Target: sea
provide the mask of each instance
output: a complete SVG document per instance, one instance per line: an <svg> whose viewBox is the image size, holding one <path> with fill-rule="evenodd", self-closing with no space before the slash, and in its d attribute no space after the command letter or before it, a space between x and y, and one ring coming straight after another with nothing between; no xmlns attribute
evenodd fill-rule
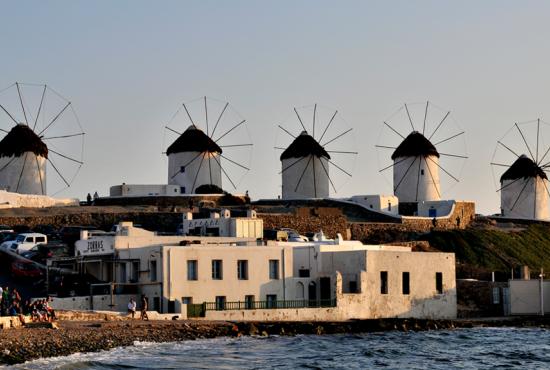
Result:
<svg viewBox="0 0 550 370"><path fill-rule="evenodd" d="M230 369L367 369L376 368L399 369L495 369L499 368L538 369L550 369L550 330L539 328L471 328L467 329L414 332L387 332L359 334L277 336L204 339L191 341L164 343L136 342L134 346L93 353L79 353L63 357L41 359L14 366L17 369Z"/></svg>

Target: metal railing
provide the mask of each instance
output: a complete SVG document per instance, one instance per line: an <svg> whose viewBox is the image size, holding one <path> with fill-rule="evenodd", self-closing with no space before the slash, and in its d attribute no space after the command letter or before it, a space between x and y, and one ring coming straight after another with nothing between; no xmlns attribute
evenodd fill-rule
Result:
<svg viewBox="0 0 550 370"><path fill-rule="evenodd" d="M223 302L209 302L203 303L205 311L220 310L239 310L262 309L281 309L304 308L335 307L336 305L336 299L327 299L325 300L283 300L251 301Z"/></svg>

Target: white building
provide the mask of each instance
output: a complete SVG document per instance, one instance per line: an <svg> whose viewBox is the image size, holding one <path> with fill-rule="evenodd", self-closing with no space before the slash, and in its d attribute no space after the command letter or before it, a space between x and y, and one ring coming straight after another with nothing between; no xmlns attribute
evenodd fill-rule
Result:
<svg viewBox="0 0 550 370"><path fill-rule="evenodd" d="M82 257L78 265L102 280L114 283L118 292L123 293L123 287L134 287L134 294L146 294L151 301L151 309L171 313L193 314L198 307L201 316L214 320L342 320L390 317L456 318L455 262L453 253L432 253L412 252L409 247L364 245L356 241L344 241L340 236L334 240L321 239L315 242L264 242L249 238L178 236L157 236L153 233L133 227L131 223L123 223L117 233L95 235L84 232L76 247L77 253ZM55 299L56 304L63 304L64 299ZM128 294L121 298L125 304Z"/></svg>
<svg viewBox="0 0 550 370"><path fill-rule="evenodd" d="M110 197L119 196L173 196L180 195L181 186L177 185L155 184L126 184L124 183L120 185L115 185L110 187Z"/></svg>
<svg viewBox="0 0 550 370"><path fill-rule="evenodd" d="M394 162L393 171L393 183L394 193L399 199L400 203L439 200L441 199L440 190L439 169L438 165L440 156L433 144L419 132L414 131L406 137L396 149L391 157Z"/></svg>
<svg viewBox="0 0 550 370"><path fill-rule="evenodd" d="M348 201L359 204L366 208L374 211L379 212L390 214L396 216L398 215L399 200L397 196L391 195L356 195L351 197Z"/></svg>
<svg viewBox="0 0 550 370"><path fill-rule="evenodd" d="M329 195L329 164L330 156L322 146L310 135L304 130L289 146L281 155L280 159L282 163L282 199L327 198Z"/></svg>
<svg viewBox="0 0 550 370"><path fill-rule="evenodd" d="M258 218L255 210L248 210L246 217L231 217L230 210L224 209L220 213L212 212L209 218L194 218L192 212L188 212L184 213L181 234L186 235L212 236L233 237L263 239L263 220Z"/></svg>
<svg viewBox="0 0 550 370"><path fill-rule="evenodd" d="M46 162L48 155L48 148L32 129L25 124L18 124L12 128L8 134L0 141L0 188L12 193L46 195Z"/></svg>
<svg viewBox="0 0 550 370"><path fill-rule="evenodd" d="M500 178L501 190L501 213L503 217L542 220L546 220L550 219L549 207L548 180L546 173L534 162L525 155L521 155Z"/></svg>
<svg viewBox="0 0 550 370"><path fill-rule="evenodd" d="M180 194L194 194L197 188L203 185L212 185L222 190L221 157L222 149L209 137L200 129L192 125L183 132L168 148L166 152L169 160L168 169L168 184L180 186Z"/></svg>

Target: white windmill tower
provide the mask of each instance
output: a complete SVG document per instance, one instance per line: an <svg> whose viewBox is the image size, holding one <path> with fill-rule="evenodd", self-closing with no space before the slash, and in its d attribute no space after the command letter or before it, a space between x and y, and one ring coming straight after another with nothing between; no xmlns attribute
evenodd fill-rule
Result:
<svg viewBox="0 0 550 370"><path fill-rule="evenodd" d="M230 107L228 102L220 102L210 98L204 97L194 101L181 104L191 124L183 133L166 126L169 131L178 135L177 139L167 148L166 153L168 157L168 183L180 186L180 194L213 193L223 193L222 180L223 174L228 180L236 190L236 182L229 172L245 172L250 169L242 163L250 160L250 153L251 143L242 143L243 140L250 140L244 119ZM209 112L217 112L217 119L212 126L209 121ZM180 110L178 110L170 122L175 124ZM198 117L204 117L200 125L196 118Z"/></svg>
<svg viewBox="0 0 550 370"><path fill-rule="evenodd" d="M343 128L345 121L336 118L338 111L321 108L316 105L293 109L302 131L296 136L282 126L277 126L293 139L289 146L276 148L284 151L280 156L282 180L282 199L289 199L326 198L330 196L330 185L336 193L336 181L334 174L330 175L330 165L346 176L351 177L350 170L344 169L342 164L336 164L337 159L330 156L336 156L343 155L356 157L357 152L352 151L353 143L342 139L353 130ZM305 127L302 117L312 116L312 123L310 131ZM316 129L317 121L323 121L328 122L320 135ZM339 145L347 150L337 150L333 146ZM327 136L332 138L325 141L322 140ZM348 164L354 162L347 160Z"/></svg>
<svg viewBox="0 0 550 370"><path fill-rule="evenodd" d="M388 149L393 150L391 157L393 163L381 169L380 173L393 167L393 190L400 203L415 203L427 201L437 201L442 199L440 170L453 180L459 182L458 178L445 169L441 163L442 158L458 160L465 160L467 156L456 153L465 151L464 145L454 145L453 140L463 135L464 131L457 132L456 127L446 127L450 112L443 113L438 111L430 113L430 106L433 110L433 104L427 103L407 105L407 103L390 117L397 125L401 124L401 129L393 127L389 119L383 123L395 140L398 135L402 140L397 146L375 145L379 148L384 150ZM415 127L413 117L424 117L416 121L422 122L422 127ZM406 136L401 133L404 126L412 128L411 132ZM438 147L456 152L452 154L442 152ZM437 115L436 120L430 119L433 115ZM393 140L388 137L384 140Z"/></svg>
<svg viewBox="0 0 550 370"><path fill-rule="evenodd" d="M280 156L283 171L282 176L282 199L309 198L329 198L329 162L331 158L324 148L310 135L306 131L302 131L285 151Z"/></svg>
<svg viewBox="0 0 550 370"><path fill-rule="evenodd" d="M194 193L197 188L202 185L207 184L221 189L214 192L219 192L222 188L221 158L222 150L215 142L200 129L192 125L187 128L168 148L166 152L169 160L168 167L168 183L180 186L182 194L189 193Z"/></svg>
<svg viewBox="0 0 550 370"><path fill-rule="evenodd" d="M401 143L395 150L391 157L394 163L393 168L394 193L401 202L432 201L441 199L439 175L439 160L440 156L435 146L421 133L413 130Z"/></svg>
<svg viewBox="0 0 550 370"><path fill-rule="evenodd" d="M13 125L9 130L0 128L6 135L0 142L0 188L13 192L24 194L46 195L46 189L50 188L57 192L69 186L82 166L83 144L83 132L75 112L70 102L48 86L43 85L15 83L0 92L0 107L5 114L3 118L8 120L6 125L0 117L1 128L7 125ZM46 173L47 162L58 175L56 179L47 179Z"/></svg>
<svg viewBox="0 0 550 370"><path fill-rule="evenodd" d="M14 126L0 142L0 168L4 168L0 173L0 187L8 191L24 194L35 194L42 195L46 194L46 163L48 156L48 148L41 139L32 129L25 124L20 123Z"/></svg>
<svg viewBox="0 0 550 370"><path fill-rule="evenodd" d="M548 154L550 147L543 151L544 155L540 156L541 141L544 143L543 128L548 129L549 124L539 120L515 124L502 139L498 140L492 162L493 170L497 167L507 167L506 171L500 176L500 187L497 191L501 192L501 217L540 220L550 220L548 182L547 171L549 164L544 162ZM522 151L511 149L518 146L517 142L526 147L529 154L518 154ZM504 158L507 153L511 158ZM511 166L505 162L512 162Z"/></svg>

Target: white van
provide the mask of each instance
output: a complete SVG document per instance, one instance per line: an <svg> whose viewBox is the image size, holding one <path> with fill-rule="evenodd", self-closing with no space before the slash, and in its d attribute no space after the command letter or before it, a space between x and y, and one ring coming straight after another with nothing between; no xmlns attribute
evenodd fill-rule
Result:
<svg viewBox="0 0 550 370"><path fill-rule="evenodd" d="M0 245L0 249L16 252L20 254L31 249L38 244L43 244L48 242L46 234L34 233L23 233L17 235L16 239L11 241L5 242Z"/></svg>

